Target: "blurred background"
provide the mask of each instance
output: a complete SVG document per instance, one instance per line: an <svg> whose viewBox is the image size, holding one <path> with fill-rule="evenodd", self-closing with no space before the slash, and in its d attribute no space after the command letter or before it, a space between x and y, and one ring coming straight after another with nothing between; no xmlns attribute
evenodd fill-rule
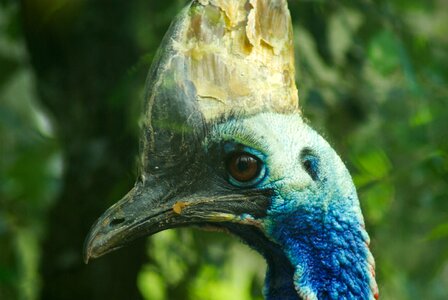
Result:
<svg viewBox="0 0 448 300"><path fill-rule="evenodd" d="M174 16L186 4L185 0L108 0L0 0L0 299L193 299L197 300L260 299L266 265L257 254L225 234L187 229L167 231L140 241L87 265L82 262L83 241L91 225L104 210L123 196L133 185L137 170L138 122L147 70L163 35ZM358 0L289 0L295 31L297 75L301 107L313 126L328 139L347 164L357 185L377 265L377 277L382 299L448 299L448 0Z"/></svg>

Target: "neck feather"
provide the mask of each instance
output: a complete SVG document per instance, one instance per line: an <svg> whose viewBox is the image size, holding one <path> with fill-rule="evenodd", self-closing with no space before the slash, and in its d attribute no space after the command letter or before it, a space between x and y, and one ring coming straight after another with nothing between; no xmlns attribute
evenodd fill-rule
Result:
<svg viewBox="0 0 448 300"><path fill-rule="evenodd" d="M270 218L275 218L275 222L270 222L269 229L270 240L260 231L252 227L233 224L227 224L226 228L244 240L248 245L256 250L266 259L268 266L264 291L265 299L271 300L358 299L378 299L378 293L374 276L374 263L373 258L368 248L369 239L359 215L353 211L345 211L337 204L335 208L329 205L325 211L317 207L308 207L297 209L291 215L270 210Z"/></svg>
<svg viewBox="0 0 448 300"><path fill-rule="evenodd" d="M374 299L378 297L374 275L374 263L368 247L369 239L362 222L355 211L344 210L341 205L329 206L324 210L319 207L309 206L297 209L291 214L275 214L275 221L270 224L270 233L274 240L280 245L294 269L293 283L297 292L302 299Z"/></svg>

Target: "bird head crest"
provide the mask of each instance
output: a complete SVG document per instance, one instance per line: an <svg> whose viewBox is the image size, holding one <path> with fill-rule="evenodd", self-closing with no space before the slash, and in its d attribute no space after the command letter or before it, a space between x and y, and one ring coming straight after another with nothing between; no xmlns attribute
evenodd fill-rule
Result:
<svg viewBox="0 0 448 300"><path fill-rule="evenodd" d="M198 0L191 3L180 15L170 28L159 51L158 63L154 65L150 73L148 93L146 97L150 111L146 112L151 114L152 104L158 101L159 86L168 83L164 80L169 78L172 90L183 90L187 81L196 91L192 99L184 99L185 102L194 101L206 120L214 119L235 110L245 114L251 114L263 111L287 112L298 111L298 95L295 83L294 56L291 20L286 0ZM181 104L178 109L184 109Z"/></svg>

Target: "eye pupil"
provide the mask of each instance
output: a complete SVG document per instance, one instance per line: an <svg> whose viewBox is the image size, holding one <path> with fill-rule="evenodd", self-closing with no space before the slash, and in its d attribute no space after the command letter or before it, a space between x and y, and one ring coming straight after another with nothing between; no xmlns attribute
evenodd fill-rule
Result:
<svg viewBox="0 0 448 300"><path fill-rule="evenodd" d="M238 171L243 172L247 172L250 167L251 161L249 161L252 159L246 156L241 156L237 158L236 162Z"/></svg>
<svg viewBox="0 0 448 300"><path fill-rule="evenodd" d="M246 182L250 181L254 179L259 175L260 171L260 163L258 159L251 155L247 153L236 153L231 155L227 163L227 169L230 175L236 180L240 182Z"/></svg>

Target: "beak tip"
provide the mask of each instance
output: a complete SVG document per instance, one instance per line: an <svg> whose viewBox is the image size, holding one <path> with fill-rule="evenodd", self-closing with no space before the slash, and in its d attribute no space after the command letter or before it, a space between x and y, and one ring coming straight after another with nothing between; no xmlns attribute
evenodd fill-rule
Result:
<svg viewBox="0 0 448 300"><path fill-rule="evenodd" d="M108 244L111 242L106 239L106 241L103 236L96 234L98 233L91 234L87 238L84 245L83 250L83 260L85 264L88 264L91 260L96 259L100 257L121 247L121 246L113 244Z"/></svg>
<svg viewBox="0 0 448 300"><path fill-rule="evenodd" d="M91 253L90 248L91 250L90 243L87 244L85 244L83 248L83 260L85 264L89 264L88 263L91 257Z"/></svg>
<svg viewBox="0 0 448 300"><path fill-rule="evenodd" d="M90 260L97 257L95 254L95 238L96 234L92 234L92 231L91 231L85 240L83 247L83 260L85 264L88 264Z"/></svg>
<svg viewBox="0 0 448 300"><path fill-rule="evenodd" d="M89 249L86 249L85 247L83 255L83 260L86 265L88 264L91 257L91 255Z"/></svg>

